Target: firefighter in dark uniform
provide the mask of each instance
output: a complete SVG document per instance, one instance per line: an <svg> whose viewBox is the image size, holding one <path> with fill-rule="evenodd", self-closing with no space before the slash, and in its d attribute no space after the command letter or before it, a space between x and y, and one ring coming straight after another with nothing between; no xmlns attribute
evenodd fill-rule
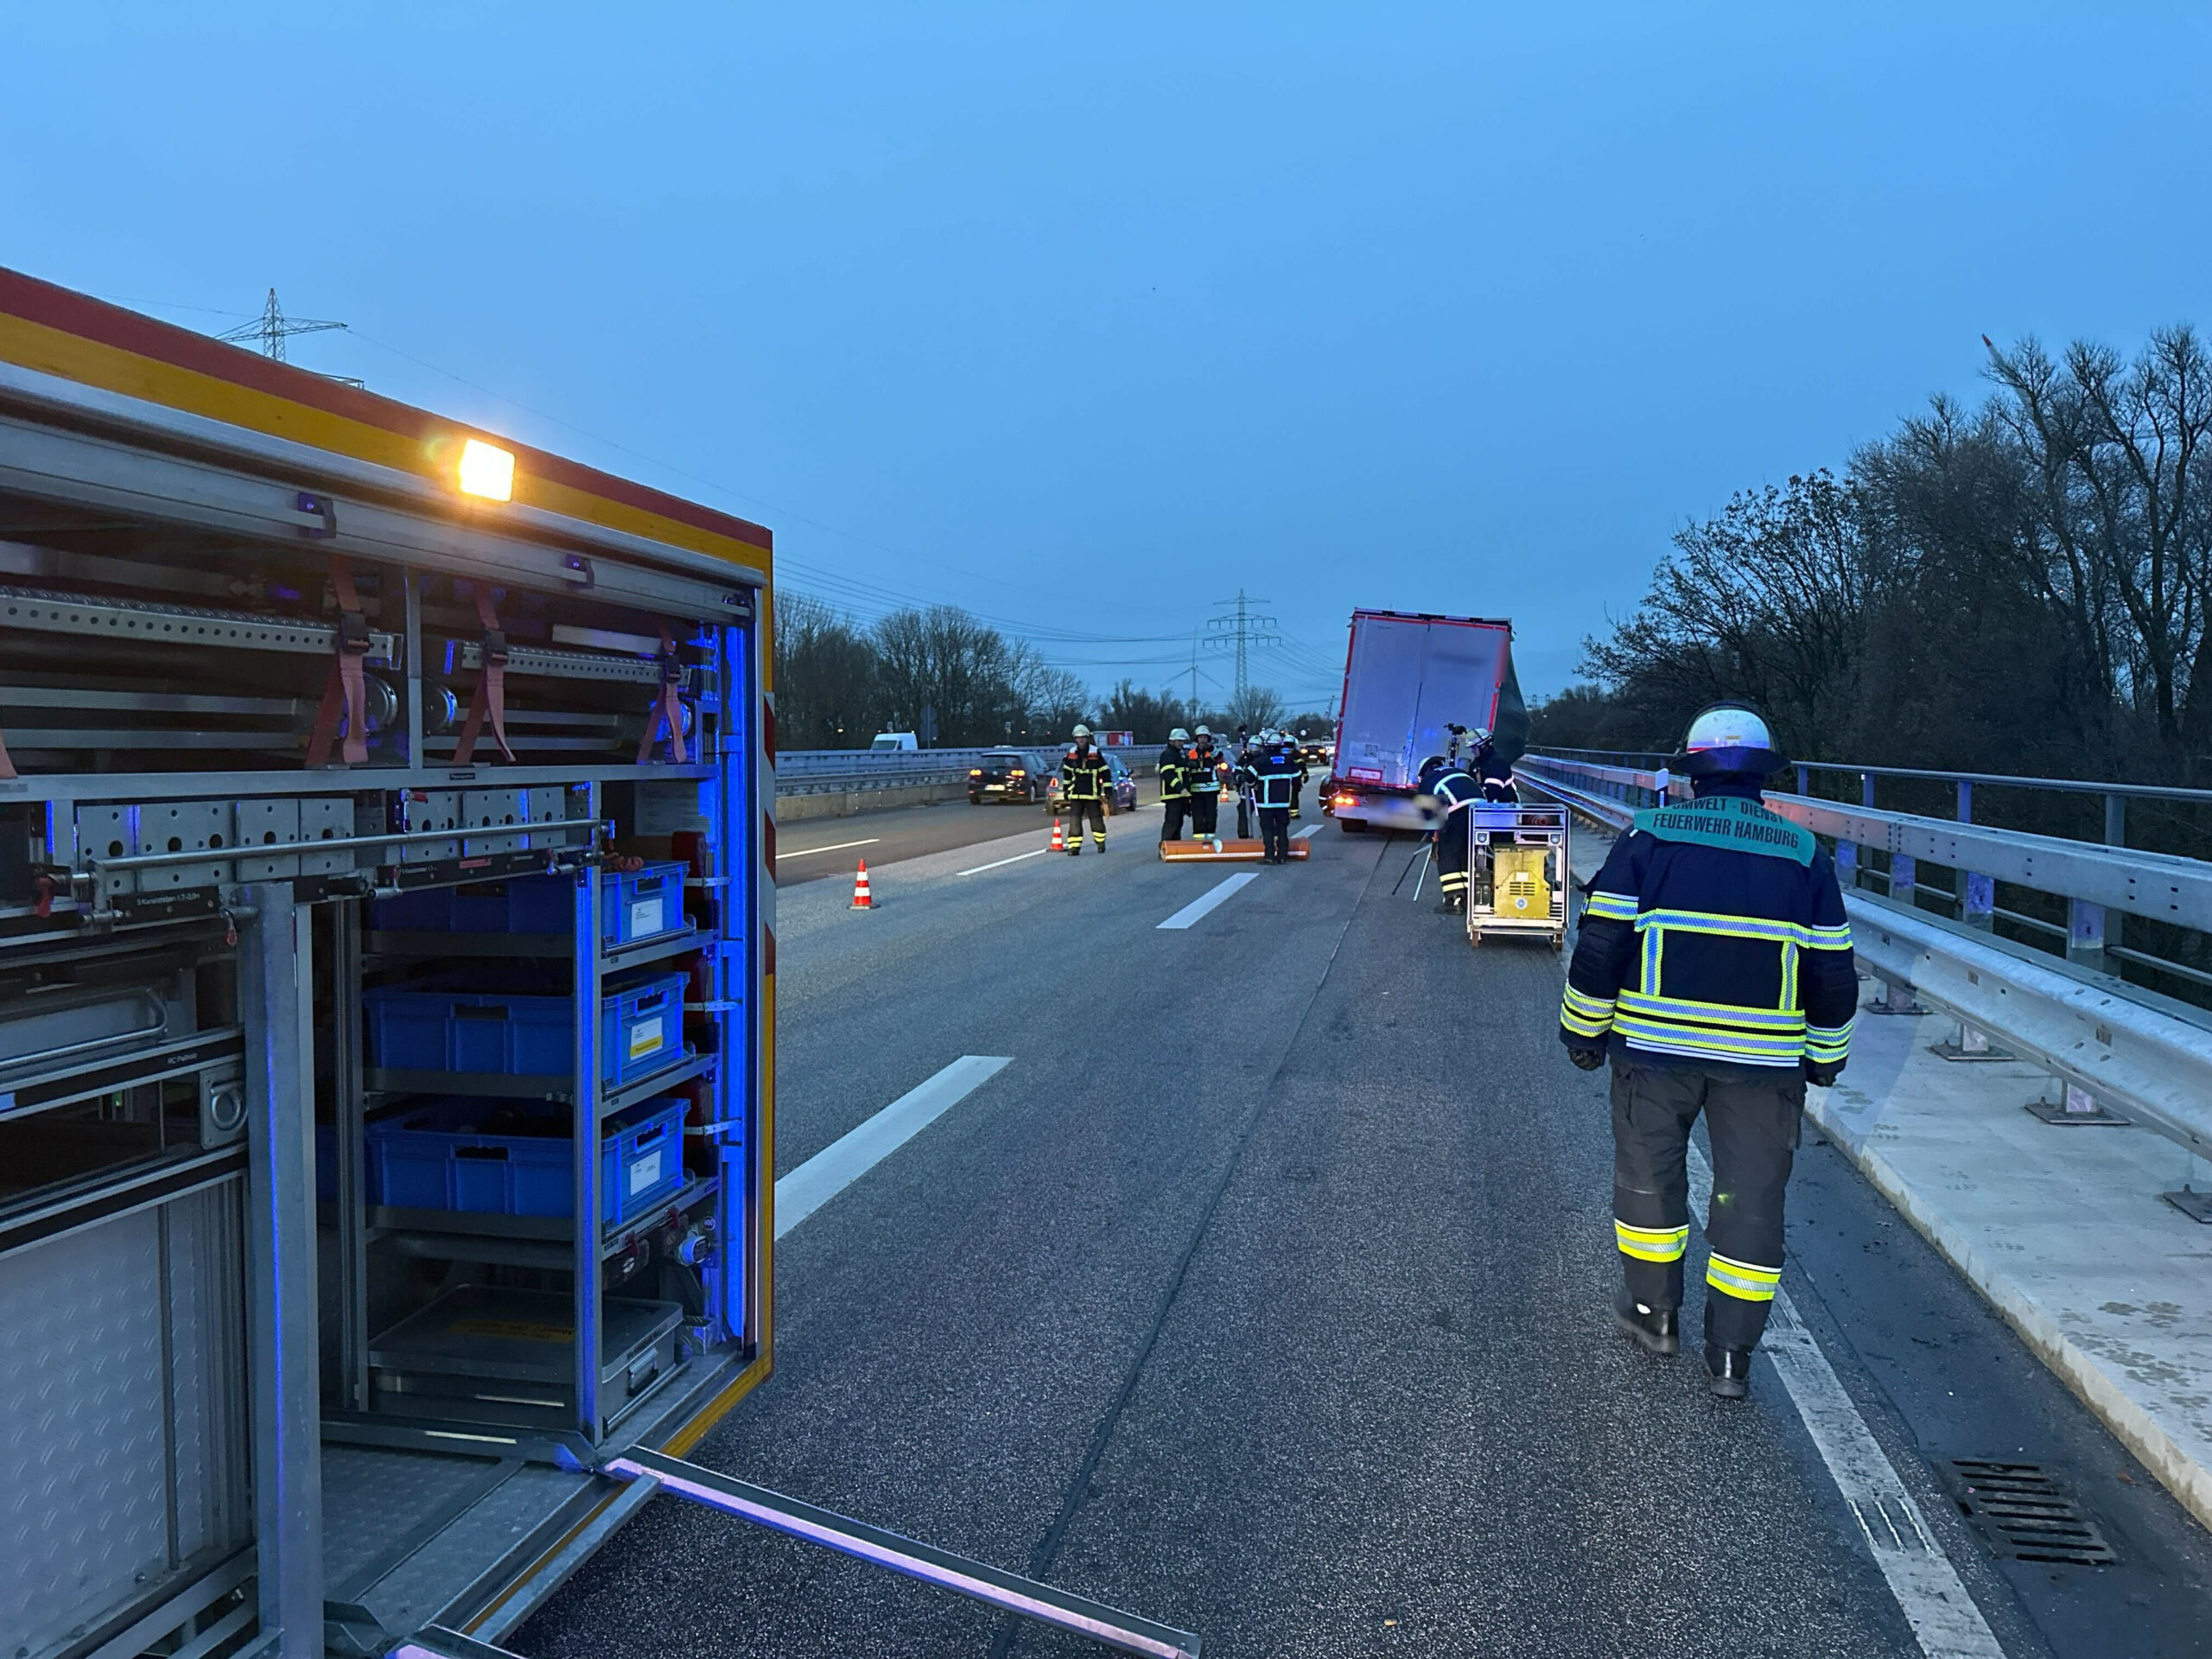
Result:
<svg viewBox="0 0 2212 1659"><path fill-rule="evenodd" d="M1251 765L1264 862L1286 865L1290 860L1288 825L1297 783L1302 774L1294 744L1277 732L1258 748Z"/></svg>
<svg viewBox="0 0 2212 1659"><path fill-rule="evenodd" d="M1250 838L1253 828L1252 814L1256 781L1255 767L1259 745L1265 738L1253 739L1240 727L1230 783L1236 791L1236 838L1241 841Z"/></svg>
<svg viewBox="0 0 2212 1659"><path fill-rule="evenodd" d="M1163 811L1161 842L1180 839L1191 798L1187 751L1190 735L1184 728L1174 728L1158 757L1158 769Z"/></svg>
<svg viewBox="0 0 2212 1659"><path fill-rule="evenodd" d="M1472 751L1471 769L1479 785L1482 800L1491 803L1516 804L1519 799L1511 763L1499 756L1490 732L1478 728L1471 734Z"/></svg>
<svg viewBox="0 0 2212 1659"><path fill-rule="evenodd" d="M1434 799L1440 820L1433 832L1442 899L1439 913L1465 913L1471 877L1471 809L1479 798L1479 788L1473 776L1457 761L1438 754L1424 761L1418 775L1420 793Z"/></svg>
<svg viewBox="0 0 2212 1659"><path fill-rule="evenodd" d="M1222 783L1219 771L1221 760L1208 728L1202 724L1196 728L1194 743L1186 754L1186 779L1191 795L1190 813L1192 836L1196 837L1211 837L1217 833L1217 811Z"/></svg>
<svg viewBox="0 0 2212 1659"><path fill-rule="evenodd" d="M1310 776L1310 771L1306 762L1303 741L1292 741L1291 752L1296 768L1293 781L1289 818L1297 819L1302 818L1302 791Z"/></svg>
<svg viewBox="0 0 2212 1659"><path fill-rule="evenodd" d="M1071 818L1067 837L1067 852L1078 856L1082 849L1082 830L1086 816L1091 825L1091 836L1102 855L1106 842L1104 799L1109 772L1108 762L1101 751L1092 747L1090 728L1080 723L1072 730L1073 745L1060 761L1061 798Z"/></svg>
<svg viewBox="0 0 2212 1659"><path fill-rule="evenodd" d="M1647 809L1611 849L1585 909L1561 1010L1561 1038L1576 1065L1592 1071L1610 1058L1616 1160L1614 1214L1625 1281L1614 1310L1622 1330L1653 1353L1676 1352L1688 1219L1686 1154L1695 1118L1705 1113L1713 1158L1704 1338L1713 1393L1733 1400L1746 1396L1751 1356L1766 1324L1783 1265L1783 1203L1808 1083L1832 1085L1845 1064L1857 992L1851 935L1834 866L1809 833L1764 807L1762 780L1787 764L1759 715L1736 702L1700 712L1671 769L1692 780L1694 800Z"/></svg>

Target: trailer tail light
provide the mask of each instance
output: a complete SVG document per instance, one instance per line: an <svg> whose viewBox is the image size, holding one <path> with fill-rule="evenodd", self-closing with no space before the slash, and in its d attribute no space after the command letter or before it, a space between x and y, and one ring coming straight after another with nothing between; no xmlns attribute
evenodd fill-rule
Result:
<svg viewBox="0 0 2212 1659"><path fill-rule="evenodd" d="M1357 805L1358 797L1351 791L1340 791L1332 798L1332 805L1340 808Z"/></svg>
<svg viewBox="0 0 2212 1659"><path fill-rule="evenodd" d="M458 467L459 487L463 493L499 501L511 500L516 459L512 452L473 438L465 441Z"/></svg>

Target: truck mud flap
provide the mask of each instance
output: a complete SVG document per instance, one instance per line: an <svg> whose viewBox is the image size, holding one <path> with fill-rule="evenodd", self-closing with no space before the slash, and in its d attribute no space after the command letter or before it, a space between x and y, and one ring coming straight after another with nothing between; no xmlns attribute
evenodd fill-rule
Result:
<svg viewBox="0 0 2212 1659"><path fill-rule="evenodd" d="M1113 1649L1160 1659L1198 1659L1198 1637L911 1540L742 1481L659 1453L635 1451L601 1465L601 1472L624 1480L655 1480L662 1491L801 1540L815 1542L1035 1621L1084 1635ZM492 1650L448 1654L429 1648L422 1659L486 1659Z"/></svg>

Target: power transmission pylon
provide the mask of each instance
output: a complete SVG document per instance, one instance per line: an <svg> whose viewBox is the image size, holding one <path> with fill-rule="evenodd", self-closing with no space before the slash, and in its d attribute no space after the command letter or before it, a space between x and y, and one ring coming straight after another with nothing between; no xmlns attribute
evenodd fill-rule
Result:
<svg viewBox="0 0 2212 1659"><path fill-rule="evenodd" d="M346 329L348 326L341 321L288 317L282 310L274 287L270 288L264 311L256 321L219 334L214 338L230 343L247 345L257 342L263 355L277 361L288 361L286 341L293 335Z"/></svg>
<svg viewBox="0 0 2212 1659"><path fill-rule="evenodd" d="M1277 619L1250 613L1249 606L1270 601L1249 599L1241 588L1235 600L1216 602L1224 607L1234 605L1234 616L1220 616L1209 620L1210 632L1205 640L1207 646L1227 649L1233 645L1235 652L1234 695L1241 705L1249 690L1248 654L1250 645L1281 645Z"/></svg>

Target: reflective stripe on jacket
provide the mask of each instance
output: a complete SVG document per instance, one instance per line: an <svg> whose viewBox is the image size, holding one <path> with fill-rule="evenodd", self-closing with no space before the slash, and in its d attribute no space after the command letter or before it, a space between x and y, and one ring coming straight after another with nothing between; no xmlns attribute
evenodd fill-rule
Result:
<svg viewBox="0 0 2212 1659"><path fill-rule="evenodd" d="M1103 753L1094 748L1087 751L1070 750L1063 758L1059 769L1064 798L1072 801L1103 800L1109 768Z"/></svg>
<svg viewBox="0 0 2212 1659"><path fill-rule="evenodd" d="M1847 1058L1858 991L1850 931L1833 864L1807 832L1744 795L1709 793L1694 802L1646 810L1616 844L1592 887L1560 1014L1562 1040L1580 1046L1615 1039L1631 1057L1664 1065L1798 1068L1802 1060L1840 1065Z"/></svg>
<svg viewBox="0 0 2212 1659"><path fill-rule="evenodd" d="M1222 758L1219 752L1194 747L1187 754L1188 787L1193 795L1218 795L1222 786L1218 771Z"/></svg>
<svg viewBox="0 0 2212 1659"><path fill-rule="evenodd" d="M1160 752L1157 765L1162 801L1186 798L1190 793L1185 753L1179 747L1170 742Z"/></svg>
<svg viewBox="0 0 2212 1659"><path fill-rule="evenodd" d="M1261 808L1287 810L1291 806L1297 785L1303 779L1304 772L1290 752L1281 747L1261 751L1249 768L1255 779L1257 804Z"/></svg>

